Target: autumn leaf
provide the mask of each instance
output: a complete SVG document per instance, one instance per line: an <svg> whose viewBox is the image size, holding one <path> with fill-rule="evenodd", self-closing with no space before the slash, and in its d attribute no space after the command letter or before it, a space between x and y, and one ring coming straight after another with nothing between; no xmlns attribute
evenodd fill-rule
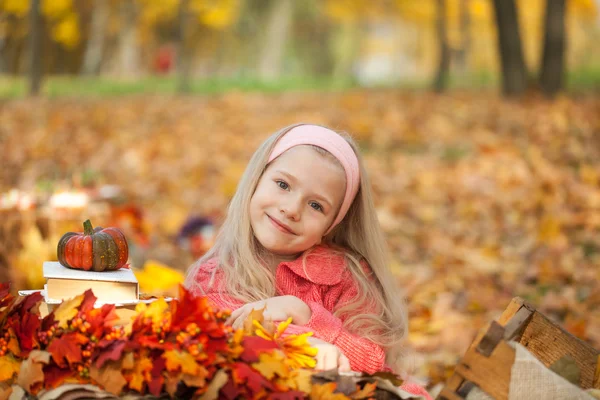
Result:
<svg viewBox="0 0 600 400"><path fill-rule="evenodd" d="M264 321L264 312L266 309L266 303L263 308L255 310L253 308L246 318L243 323L243 330L245 335L249 336L253 335L255 330L254 327L254 321L256 321L261 325Z"/></svg>
<svg viewBox="0 0 600 400"><path fill-rule="evenodd" d="M270 341L257 336L250 336L248 337L244 337L242 341L243 351L240 357L243 361L250 363L255 362L259 360L259 354L260 354L266 351L278 349L278 345L274 341Z"/></svg>
<svg viewBox="0 0 600 400"><path fill-rule="evenodd" d="M269 380L273 380L276 375L283 376L287 377L290 373L290 369L288 367L285 362L285 355L280 351L278 350L267 353L263 353L259 355L259 362L252 363L252 367L261 373L263 376Z"/></svg>
<svg viewBox="0 0 600 400"><path fill-rule="evenodd" d="M93 309L97 298L93 293L91 289L87 289L83 294L84 297L79 308L80 312L87 312Z"/></svg>
<svg viewBox="0 0 600 400"><path fill-rule="evenodd" d="M222 368L216 372L216 373L211 380L206 390L202 395L199 400L217 400L219 397L219 392L223 386L227 383L229 378L226 372Z"/></svg>
<svg viewBox="0 0 600 400"><path fill-rule="evenodd" d="M5 381L11 380L15 374L18 374L20 369L21 364L20 360L15 359L12 355L8 354L0 357L0 382Z"/></svg>
<svg viewBox="0 0 600 400"><path fill-rule="evenodd" d="M0 282L0 308L6 306L8 303L12 301L13 297L10 292L10 283L8 282Z"/></svg>
<svg viewBox="0 0 600 400"><path fill-rule="evenodd" d="M82 303L85 297L83 294L72 298L68 300L63 301L53 313L56 322L58 322L58 327L65 329L68 325L71 320L78 314L79 310L78 308Z"/></svg>
<svg viewBox="0 0 600 400"><path fill-rule="evenodd" d="M55 364L50 363L43 368L44 376L44 387L47 389L56 387L62 384L67 380L72 378L72 372L70 368L62 368Z"/></svg>
<svg viewBox="0 0 600 400"><path fill-rule="evenodd" d="M60 368L66 367L81 362L82 358L81 351L81 345L77 340L76 333L70 333L53 339L47 349L51 354L54 361Z"/></svg>
<svg viewBox="0 0 600 400"><path fill-rule="evenodd" d="M237 387L243 385L248 387L253 393L257 393L264 387L272 391L274 388L271 382L265 379L264 376L247 364L238 362L231 365L233 381Z"/></svg>
<svg viewBox="0 0 600 400"><path fill-rule="evenodd" d="M183 352L175 350L168 350L170 351L165 351L162 357L166 360L166 367L168 371L177 371L181 370L182 373L193 375L200 374L206 376L207 372L203 367L199 365L191 354L187 352Z"/></svg>
<svg viewBox="0 0 600 400"><path fill-rule="evenodd" d="M17 384L25 389L27 392L32 393L32 387L36 384L43 383L44 379L43 367L50 362L51 354L46 351L34 350L29 353L29 357L22 362L17 380Z"/></svg>
<svg viewBox="0 0 600 400"><path fill-rule="evenodd" d="M336 382L330 382L323 384L316 384L312 386L310 394L310 400L348 400L348 397L341 393L334 393L336 389Z"/></svg>
<svg viewBox="0 0 600 400"><path fill-rule="evenodd" d="M374 397L377 388L377 384L375 383L366 383L362 389L361 389L359 385L357 385L357 391L351 394L350 398L354 400L367 399Z"/></svg>
<svg viewBox="0 0 600 400"><path fill-rule="evenodd" d="M141 393L145 382L150 380L146 377L150 377L150 373L149 373L153 366L152 360L146 357L142 357L136 361L134 367L132 371L132 379L129 383L129 387Z"/></svg>
<svg viewBox="0 0 600 400"><path fill-rule="evenodd" d="M23 356L25 356L33 349L36 342L36 334L39 329L41 322L38 315L31 313L26 313L19 322L19 323L14 326L14 331L17 337L19 342L19 346L20 350L24 353Z"/></svg>
<svg viewBox="0 0 600 400"><path fill-rule="evenodd" d="M13 391L11 384L9 384L5 381L0 381L0 400L9 400Z"/></svg>
<svg viewBox="0 0 600 400"><path fill-rule="evenodd" d="M98 357L95 361L96 368L102 368L105 362L111 360L115 361L120 359L124 349L125 349L126 341L121 340L110 343L106 348L104 348Z"/></svg>
<svg viewBox="0 0 600 400"><path fill-rule="evenodd" d="M99 368L94 365L90 366L90 377L102 387L109 392L115 395L119 395L122 391L123 388L127 383L121 372L121 367L118 362L108 362L103 365L103 367Z"/></svg>

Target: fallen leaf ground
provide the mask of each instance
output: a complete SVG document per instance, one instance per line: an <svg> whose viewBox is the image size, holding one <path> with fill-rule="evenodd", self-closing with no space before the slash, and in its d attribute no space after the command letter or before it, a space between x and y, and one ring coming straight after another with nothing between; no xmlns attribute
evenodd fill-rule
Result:
<svg viewBox="0 0 600 400"><path fill-rule="evenodd" d="M277 129L296 122L318 123L352 133L361 143L373 186L377 207L393 257L392 267L407 295L411 325L410 341L415 351L406 363L434 383L444 380L479 328L499 315L514 296L522 296L569 331L600 349L600 96L564 97L551 101L535 97L509 102L490 94L463 93L441 96L413 92L356 90L337 93L229 94L213 97L127 97L108 99L17 100L0 104L0 189L58 189L85 180L123 186L127 195L143 208L152 243L150 254L184 270L189 260L173 251L172 237L189 214L221 216L249 157L261 141Z"/></svg>

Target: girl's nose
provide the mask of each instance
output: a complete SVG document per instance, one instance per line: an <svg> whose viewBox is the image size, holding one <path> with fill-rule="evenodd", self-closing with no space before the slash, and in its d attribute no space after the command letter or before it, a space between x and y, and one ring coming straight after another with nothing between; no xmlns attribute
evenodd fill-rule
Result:
<svg viewBox="0 0 600 400"><path fill-rule="evenodd" d="M292 220L296 221L299 219L300 213L300 206L299 201L291 201L289 202L281 205L280 210L281 213L286 217Z"/></svg>

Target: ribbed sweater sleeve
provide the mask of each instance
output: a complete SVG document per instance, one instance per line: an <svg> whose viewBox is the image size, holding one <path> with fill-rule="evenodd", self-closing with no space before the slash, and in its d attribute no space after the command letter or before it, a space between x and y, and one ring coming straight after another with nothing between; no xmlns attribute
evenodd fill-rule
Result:
<svg viewBox="0 0 600 400"><path fill-rule="evenodd" d="M353 334L346 329L344 329L342 320L334 315L319 303L313 302L307 302L312 312L311 319L303 326L315 332L315 336L335 345L348 357L352 370L370 373L380 371L384 368L385 358L385 352L381 347L369 340Z"/></svg>

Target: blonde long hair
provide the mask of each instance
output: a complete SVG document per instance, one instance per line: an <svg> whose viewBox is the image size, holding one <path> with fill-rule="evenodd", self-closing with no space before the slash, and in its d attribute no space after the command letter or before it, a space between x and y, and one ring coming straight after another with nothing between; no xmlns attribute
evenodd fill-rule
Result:
<svg viewBox="0 0 600 400"><path fill-rule="evenodd" d="M358 158L360 169L360 188L345 218L324 238L324 242L343 253L358 288L357 298L341 306L334 314L343 319L345 328L382 346L386 351L387 364L393 367L398 365L401 354L402 341L407 332L407 318L405 302L388 267L388 261L384 235L378 221L371 193L371 185L356 144L347 134L339 133L351 146ZM216 238L214 246L190 268L184 285L193 290L204 291L194 278L199 268L208 260L216 258L219 266L224 272L225 286L229 295L244 302L252 302L276 296L275 276L261 257L261 248L252 231L249 214L250 200L266 167L269 156L277 140L293 128L303 124L296 124L282 129L265 140L253 155L238 185L236 192L229 205L226 218ZM374 314L366 314L357 312L367 304L376 306ZM373 271L368 277L361 264L364 259Z"/></svg>

